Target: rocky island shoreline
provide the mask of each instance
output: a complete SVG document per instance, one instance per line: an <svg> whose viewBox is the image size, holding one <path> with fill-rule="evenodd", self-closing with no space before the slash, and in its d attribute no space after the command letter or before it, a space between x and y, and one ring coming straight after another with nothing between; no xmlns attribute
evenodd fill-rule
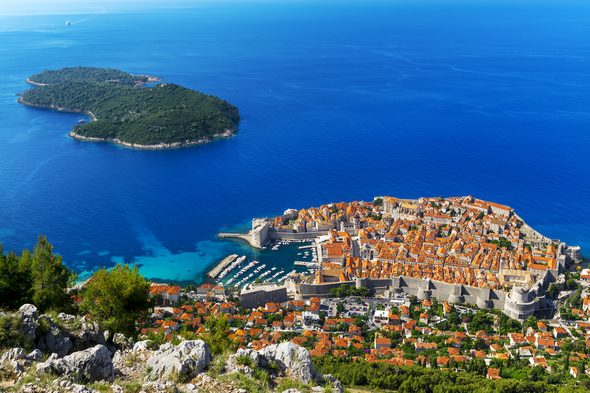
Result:
<svg viewBox="0 0 590 393"><path fill-rule="evenodd" d="M169 149L185 147L198 144L208 143L215 139L224 138L230 138L234 136L237 130L236 128L232 129L227 129L225 132L194 140L188 140L184 142L162 143L155 145L145 145L126 142L120 140L116 138L98 138L88 137L76 134L74 130L67 134L71 138L83 141L98 142L111 142L123 146L136 149L149 150ZM92 115L88 112L84 112L86 113Z"/></svg>

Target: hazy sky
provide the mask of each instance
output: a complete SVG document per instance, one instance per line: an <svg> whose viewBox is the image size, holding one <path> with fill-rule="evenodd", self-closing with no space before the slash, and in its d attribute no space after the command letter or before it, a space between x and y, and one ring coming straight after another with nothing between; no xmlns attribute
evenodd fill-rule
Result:
<svg viewBox="0 0 590 393"><path fill-rule="evenodd" d="M20 15L43 14L72 14L106 12L114 12L140 10L143 8L166 8L189 7L195 7L220 3L227 3L242 0L136 0L78 0L74 1L70 0L52 0L48 1L30 0L0 0L0 15Z"/></svg>

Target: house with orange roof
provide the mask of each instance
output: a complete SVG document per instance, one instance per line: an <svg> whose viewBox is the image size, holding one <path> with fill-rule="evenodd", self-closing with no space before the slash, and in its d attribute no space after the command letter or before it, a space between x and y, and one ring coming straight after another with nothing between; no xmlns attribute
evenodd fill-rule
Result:
<svg viewBox="0 0 590 393"><path fill-rule="evenodd" d="M446 367L448 363L451 359L450 357L442 356L438 356L437 359L437 366L440 367Z"/></svg>
<svg viewBox="0 0 590 393"><path fill-rule="evenodd" d="M544 322L540 321L537 322L538 329L542 332L547 332L547 326Z"/></svg>
<svg viewBox="0 0 590 393"><path fill-rule="evenodd" d="M513 346L519 344L524 344L526 341L524 337L524 334L520 333L510 333L508 334L510 341L510 345Z"/></svg>
<svg viewBox="0 0 590 393"><path fill-rule="evenodd" d="M294 326L295 322L295 315L291 314L288 315L283 319L284 327L288 328L292 328Z"/></svg>
<svg viewBox="0 0 590 393"><path fill-rule="evenodd" d="M555 342L554 342L553 338L549 338L545 339L538 337L536 339L536 344L537 348L542 349L551 349L555 350L556 348Z"/></svg>
<svg viewBox="0 0 590 393"><path fill-rule="evenodd" d="M566 337L568 336L567 332L564 328L560 327L556 327L558 328L554 328L553 333L554 337L557 338L561 338Z"/></svg>
<svg viewBox="0 0 590 393"><path fill-rule="evenodd" d="M150 288L150 297L157 295L160 295L165 304L169 304L177 302L179 300L180 292L180 286L174 286L158 284L153 284Z"/></svg>
<svg viewBox="0 0 590 393"><path fill-rule="evenodd" d="M529 361L530 363L533 367L539 365L545 368L547 368L549 367L547 362L545 358L542 356L538 356L540 357L533 357L529 358Z"/></svg>
<svg viewBox="0 0 590 393"><path fill-rule="evenodd" d="M450 305L446 302L444 302L443 305L443 314L446 318L451 312L451 308L452 309Z"/></svg>
<svg viewBox="0 0 590 393"><path fill-rule="evenodd" d="M300 346L302 346L308 339L307 337L297 336L299 337L295 337L290 341Z"/></svg>
<svg viewBox="0 0 590 393"><path fill-rule="evenodd" d="M428 324L429 319L429 315L425 313L421 313L420 315L419 322L426 324Z"/></svg>
<svg viewBox="0 0 590 393"><path fill-rule="evenodd" d="M573 367L570 367L570 374L575 378L577 378L579 373L578 369L579 368L571 366Z"/></svg>
<svg viewBox="0 0 590 393"><path fill-rule="evenodd" d="M294 310L302 311L305 307L305 302L302 300L296 300L292 301L288 301L287 306L288 308L292 308Z"/></svg>
<svg viewBox="0 0 590 393"><path fill-rule="evenodd" d="M391 340L388 338L377 338L377 336L374 340L374 348L378 350L384 347L391 348Z"/></svg>
<svg viewBox="0 0 590 393"><path fill-rule="evenodd" d="M215 286L211 284L207 283L204 283L204 284L197 288L197 294L200 295L205 295L209 292L214 290L215 288Z"/></svg>
<svg viewBox="0 0 590 393"><path fill-rule="evenodd" d="M283 329L283 322L281 321L274 321L272 325L272 328L275 330L279 330Z"/></svg>
<svg viewBox="0 0 590 393"><path fill-rule="evenodd" d="M415 348L415 352L417 353L432 349L436 350L438 347L437 343L417 342L414 344Z"/></svg>
<svg viewBox="0 0 590 393"><path fill-rule="evenodd" d="M502 379L500 376L500 370L498 369L492 368L488 368L487 371L487 378L490 379L498 380Z"/></svg>
<svg viewBox="0 0 590 393"><path fill-rule="evenodd" d="M188 313L184 313L179 319L180 319L180 321L187 323L191 323L193 319L193 315Z"/></svg>

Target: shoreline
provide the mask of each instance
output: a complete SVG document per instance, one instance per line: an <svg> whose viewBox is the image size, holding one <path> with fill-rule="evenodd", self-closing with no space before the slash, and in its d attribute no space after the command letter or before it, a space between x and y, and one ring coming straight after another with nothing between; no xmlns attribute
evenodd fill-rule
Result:
<svg viewBox="0 0 590 393"><path fill-rule="evenodd" d="M91 117L91 121L96 121L97 119L93 113L87 110L84 110L73 108L58 107L53 105L48 105L34 104L27 102L22 99L22 93L18 98L17 102L26 106L41 108L57 110L57 111L77 113L84 113Z"/></svg>
<svg viewBox="0 0 590 393"><path fill-rule="evenodd" d="M199 144L204 144L220 138L229 138L235 136L235 127L234 130L228 129L224 132L220 134L214 134L210 136L195 140L188 140L184 142L162 143L155 145L143 145L122 141L116 138L101 138L87 137L77 134L73 131L67 134L70 137L77 140L95 142L111 142L126 147L142 150L155 150L179 148Z"/></svg>
<svg viewBox="0 0 590 393"><path fill-rule="evenodd" d="M96 142L111 142L125 147L143 150L155 150L179 148L200 144L204 144L220 138L229 138L235 136L238 128L234 126L225 130L221 133L215 134L198 139L181 142L165 143L161 143L154 145L144 145L127 142L122 141L116 138L98 138L82 136L73 131L69 132L68 136L74 139L78 140ZM91 121L97 121L97 119L93 113L87 110L83 110L74 108L69 108L59 107L52 105L44 105L28 103L22 99L20 95L17 102L26 106L49 109L65 112L80 113L84 113L91 117Z"/></svg>

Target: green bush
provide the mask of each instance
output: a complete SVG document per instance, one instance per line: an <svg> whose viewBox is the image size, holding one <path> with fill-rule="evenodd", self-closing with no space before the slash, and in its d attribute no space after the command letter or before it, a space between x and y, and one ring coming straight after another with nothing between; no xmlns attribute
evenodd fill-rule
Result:
<svg viewBox="0 0 590 393"><path fill-rule="evenodd" d="M245 366L252 367L252 362L253 364L251 357L248 355L241 355L236 358L236 363L240 364Z"/></svg>

